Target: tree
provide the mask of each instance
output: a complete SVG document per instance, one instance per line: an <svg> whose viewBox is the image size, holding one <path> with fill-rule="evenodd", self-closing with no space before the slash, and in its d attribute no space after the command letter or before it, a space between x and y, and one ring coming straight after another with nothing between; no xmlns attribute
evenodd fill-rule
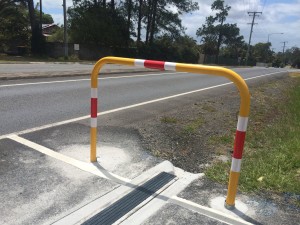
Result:
<svg viewBox="0 0 300 225"><path fill-rule="evenodd" d="M291 49L287 49L286 53L285 51L285 56L287 60L287 62L291 64L294 67L300 68L300 48L296 47L292 47Z"/></svg>
<svg viewBox="0 0 300 225"><path fill-rule="evenodd" d="M176 37L165 34L164 35L157 37L152 45L153 46L143 45L141 49L139 57L150 58L167 61L175 61L191 63L197 63L199 54L198 48L195 40L188 36L180 36Z"/></svg>
<svg viewBox="0 0 300 225"><path fill-rule="evenodd" d="M108 47L125 46L128 42L127 21L122 15L121 11L117 8L112 9L111 7L107 8L107 7L104 8L102 4L94 4L94 2L88 1L78 1L78 4L74 4L74 6L68 10L70 29L70 33L72 40L78 43L83 43L101 45L110 46Z"/></svg>
<svg viewBox="0 0 300 225"><path fill-rule="evenodd" d="M272 55L272 51L270 49L271 43L269 42L267 43L258 43L253 46L252 51L252 57L258 62L264 62L266 63L272 61L271 59Z"/></svg>
<svg viewBox="0 0 300 225"><path fill-rule="evenodd" d="M211 55L216 55L215 63L218 63L218 59L221 45L228 45L232 47L237 41L242 45L243 36L239 34L240 31L236 24L225 24L226 18L231 7L227 5L224 5L224 0L215 0L211 7L212 10L217 12L215 16L210 16L206 18L206 23L204 24L197 30L196 35L200 37L203 43L202 47L203 53Z"/></svg>
<svg viewBox="0 0 300 225"><path fill-rule="evenodd" d="M224 1L222 0L217 0L212 4L211 9L214 10L218 10L214 19L214 20L219 22L220 24L217 25L216 28L218 32L218 36L217 43L216 52L217 56L216 59L216 63L218 63L219 50L223 40L222 40L224 35L225 37L226 27L230 27L229 23L225 25L227 26L223 26L229 11L232 8L228 5L224 6ZM230 37L230 31L229 33L228 31L227 36L229 35Z"/></svg>
<svg viewBox="0 0 300 225"><path fill-rule="evenodd" d="M131 26L131 22L132 10L133 6L132 4L132 0L128 0L126 1L127 5L127 30L128 34L127 41L127 46L129 45L128 41L130 40Z"/></svg>
<svg viewBox="0 0 300 225"><path fill-rule="evenodd" d="M54 21L51 15L49 14L45 14L43 11L42 14L42 24L50 24L54 23ZM40 17L39 2L38 2L35 7L35 18L38 23L40 23Z"/></svg>
<svg viewBox="0 0 300 225"><path fill-rule="evenodd" d="M236 24L225 24L223 28L224 28L224 33L223 33L225 38L224 43L229 51L230 52L229 57L232 58L243 58L246 56L247 46L247 45L244 40L244 37L240 35L239 34L240 31Z"/></svg>
<svg viewBox="0 0 300 225"><path fill-rule="evenodd" d="M146 25L146 44L152 45L155 35L161 34L170 34L168 35L177 34L181 34L184 30L181 24L181 20L180 20L179 16L185 13L191 12L198 9L198 3L191 0L147 0L145 6L144 22ZM174 10L170 10L171 7Z"/></svg>
<svg viewBox="0 0 300 225"><path fill-rule="evenodd" d="M26 11L26 5L10 0L0 0L0 22L1 20L0 27L0 51L7 51L16 47L17 46L27 46L29 41L29 36L28 23Z"/></svg>
<svg viewBox="0 0 300 225"><path fill-rule="evenodd" d="M141 31L142 25L141 27L143 15L142 13L143 5L143 0L137 0L138 8L137 14L138 16L137 15L138 19L137 32L137 46L139 47L141 43Z"/></svg>
<svg viewBox="0 0 300 225"><path fill-rule="evenodd" d="M40 29L38 20L37 20L35 12L36 12L35 7L34 9L34 4L33 0L26 0L28 7L29 17L31 29L31 52L34 54L43 54L45 51L45 39L42 34L42 30Z"/></svg>

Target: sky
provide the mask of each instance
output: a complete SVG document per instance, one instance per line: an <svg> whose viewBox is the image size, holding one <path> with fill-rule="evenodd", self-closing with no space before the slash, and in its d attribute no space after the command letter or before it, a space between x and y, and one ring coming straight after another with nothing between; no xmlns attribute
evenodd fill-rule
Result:
<svg viewBox="0 0 300 225"><path fill-rule="evenodd" d="M225 4L230 5L231 9L226 21L228 23L236 23L240 30L241 35L243 35L246 42L248 43L249 39L251 25L252 17L248 15L248 12L262 12L262 14L255 18L255 23L257 23L253 28L253 32L251 42L253 44L260 42L267 42L268 36L274 51L278 52L283 50L283 42L286 42L286 49L296 46L296 47L300 47L300 0L225 0ZM186 34L193 37L199 43L201 42L201 38L197 37L196 34L197 29L203 25L207 16L214 15L214 13L211 9L211 5L214 0L193 0L199 4L199 10L192 13L185 14L181 17L183 26L186 27ZM62 4L63 0L42 0L43 12L46 13L51 14L55 23L63 24L63 13ZM67 4L67 7L72 6L72 0L66 0Z"/></svg>

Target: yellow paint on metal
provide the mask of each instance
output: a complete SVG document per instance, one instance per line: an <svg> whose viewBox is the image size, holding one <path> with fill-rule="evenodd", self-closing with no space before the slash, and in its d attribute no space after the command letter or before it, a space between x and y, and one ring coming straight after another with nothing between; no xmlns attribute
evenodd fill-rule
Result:
<svg viewBox="0 0 300 225"><path fill-rule="evenodd" d="M240 110L239 115L243 117L248 117L250 109L250 95L247 84L245 82L238 74L231 70L226 68L213 66L206 66L202 65L190 64L176 63L176 72L187 72L201 74L207 74L226 77L236 85L239 91L241 97L240 104ZM110 63L115 64L134 66L135 59L114 57L106 57L99 60L95 65L92 72L91 79L91 88L97 88L98 84L98 76L99 72L103 65ZM241 173L231 171L229 181L227 198L226 199L226 204L229 206L234 206L238 183L239 175ZM96 148L97 128L91 128L91 160L92 162L96 161Z"/></svg>
<svg viewBox="0 0 300 225"><path fill-rule="evenodd" d="M134 66L134 59L128 58L110 57L103 57L105 58L101 58L99 61L98 60L94 66L91 76L91 87L93 88L97 88L98 84L98 76L100 69L104 66L102 65L109 64L118 64L123 65Z"/></svg>
<svg viewBox="0 0 300 225"><path fill-rule="evenodd" d="M90 161L92 162L96 162L97 160L96 156L96 152L97 136L97 128L95 127L91 127L90 130Z"/></svg>
<svg viewBox="0 0 300 225"><path fill-rule="evenodd" d="M230 175L228 187L228 191L226 200L226 204L229 206L234 206L235 204L235 199L237 191L238 182L240 174L241 173L237 172L230 171Z"/></svg>
<svg viewBox="0 0 300 225"><path fill-rule="evenodd" d="M250 109L250 95L247 84L245 82L238 74L231 70L223 67L209 66L200 65L188 64L177 63L176 66L176 71L181 72L186 72L202 74L207 74L221 76L225 77L232 81L237 87L240 93L241 98L240 107L240 111L239 115L244 117L248 117Z"/></svg>
<svg viewBox="0 0 300 225"><path fill-rule="evenodd" d="M125 65L134 66L134 59L127 58L111 57L105 57L96 62L96 63L94 66L91 76L91 88L97 88L98 86L98 76L99 72L103 66L103 65L111 63L112 64L118 64ZM90 147L90 160L91 162L95 162L97 161L96 156L97 132L97 128L91 128L90 135L91 146Z"/></svg>

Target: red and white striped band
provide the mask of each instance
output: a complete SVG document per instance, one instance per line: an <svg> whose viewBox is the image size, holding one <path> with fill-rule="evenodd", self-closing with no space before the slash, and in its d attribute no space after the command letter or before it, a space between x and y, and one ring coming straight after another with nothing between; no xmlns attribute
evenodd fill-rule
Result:
<svg viewBox="0 0 300 225"><path fill-rule="evenodd" d="M246 132L248 121L248 117L243 117L239 116L238 121L235 139L234 145L234 149L232 157L231 171L236 172L240 172L242 155L243 153L244 144Z"/></svg>
<svg viewBox="0 0 300 225"><path fill-rule="evenodd" d="M171 62L157 61L151 60L135 59L134 61L134 65L138 67L150 68L152 69L169 70L176 71L176 63Z"/></svg>
<svg viewBox="0 0 300 225"><path fill-rule="evenodd" d="M91 127L95 128L96 126L97 128L97 107L98 93L98 89L96 88L91 88Z"/></svg>

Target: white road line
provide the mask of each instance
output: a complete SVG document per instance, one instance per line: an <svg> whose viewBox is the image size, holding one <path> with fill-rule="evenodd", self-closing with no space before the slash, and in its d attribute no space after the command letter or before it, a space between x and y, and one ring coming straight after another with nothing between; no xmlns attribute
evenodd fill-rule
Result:
<svg viewBox="0 0 300 225"><path fill-rule="evenodd" d="M70 80L56 81L40 82L36 82L28 83L16 84L0 85L0 89L2 87L9 87L20 86L37 85L47 84L62 83L78 82L83 81L89 81L92 79L77 79L75 80ZM135 75L120 76L112 77L101 77L97 79L99 80L118 79L127 78L145 77L152 76L160 76L178 74L182 74L187 72L173 72L171 73L157 73L153 74Z"/></svg>
<svg viewBox="0 0 300 225"><path fill-rule="evenodd" d="M137 107L142 106L149 104L166 100L174 98L191 94L203 91L220 87L233 84L232 82L227 82L229 83L224 83L222 84L209 87L191 91L161 98L148 101L131 105L114 109L98 113L97 115L99 116L108 114L120 111ZM40 130L70 123L90 118L90 115L80 117L71 119L59 122L45 125L16 132L8 134L2 135L0 136L0 140L6 138L11 135L20 135ZM257 76L245 79L243 80L250 80L259 78L269 76L280 73L284 73L282 72L274 72L276 73L271 73Z"/></svg>
<svg viewBox="0 0 300 225"><path fill-rule="evenodd" d="M12 136L8 136L8 138L19 143L24 145L39 152L66 163L76 167L82 170L93 174L106 179L112 180L118 183L122 184L126 184L131 181L131 180L121 177L108 171L104 169L101 169L97 167L93 164L92 163L88 163L74 159L68 156L61 154L43 146L26 139L18 136L16 135L10 135Z"/></svg>

